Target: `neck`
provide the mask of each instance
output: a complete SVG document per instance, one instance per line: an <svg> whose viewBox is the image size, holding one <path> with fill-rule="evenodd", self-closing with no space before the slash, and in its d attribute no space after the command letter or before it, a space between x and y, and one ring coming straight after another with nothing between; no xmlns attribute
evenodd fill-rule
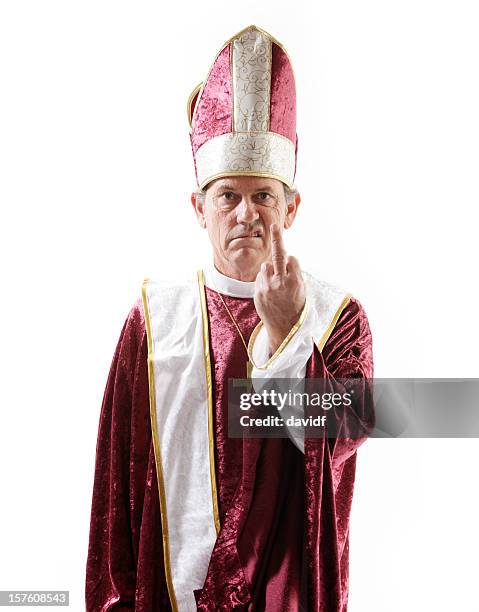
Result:
<svg viewBox="0 0 479 612"><path fill-rule="evenodd" d="M225 265L215 257L214 260L214 266L218 272L227 277L243 282L255 282L255 280L259 270L252 269L244 270L234 267L230 265Z"/></svg>

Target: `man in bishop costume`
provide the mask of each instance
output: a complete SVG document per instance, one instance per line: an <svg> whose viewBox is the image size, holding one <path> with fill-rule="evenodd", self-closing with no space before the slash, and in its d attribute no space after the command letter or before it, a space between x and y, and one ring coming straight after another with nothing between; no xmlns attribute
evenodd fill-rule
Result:
<svg viewBox="0 0 479 612"><path fill-rule="evenodd" d="M297 149L295 81L291 61L283 46L265 30L251 25L230 38L219 51L204 81L192 93L188 101L190 136L198 187L190 197L200 225L207 230L213 251L212 264L176 284L147 278L123 325L107 381L100 415L86 575L86 611L134 610L138 612L181 611L346 612L348 597L349 523L358 447L366 438L289 436L278 438L233 438L228 436L228 379L269 378L370 379L373 375L372 338L366 315L361 303L349 293L302 270L297 259L286 254L281 233L293 223L301 199L294 185ZM366 397L355 397L354 417L369 420Z"/></svg>

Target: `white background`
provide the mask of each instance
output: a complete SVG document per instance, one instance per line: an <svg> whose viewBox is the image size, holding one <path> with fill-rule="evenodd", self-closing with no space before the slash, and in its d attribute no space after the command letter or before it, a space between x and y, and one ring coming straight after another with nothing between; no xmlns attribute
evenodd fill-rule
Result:
<svg viewBox="0 0 479 612"><path fill-rule="evenodd" d="M472 219L479 203L479 155L478 4L461 0L282 2L140 2L4 0L0 6L0 167L2 291L1 336L2 403L0 589L69 589L72 610L82 610L96 439L101 400L116 341L131 305L138 298L143 277L171 277L179 271L193 271L210 256L207 235L197 225L188 197L195 186L186 115L186 101L192 88L203 79L224 40L254 22L284 43L293 60L297 84L299 152L296 182L303 199L296 223L286 235L286 245L306 269L352 292L366 308L374 338L375 375L379 377L477 377L477 226ZM477 491L478 440L369 440L359 450L351 529L350 612L479 611L476 591L479 499Z"/></svg>

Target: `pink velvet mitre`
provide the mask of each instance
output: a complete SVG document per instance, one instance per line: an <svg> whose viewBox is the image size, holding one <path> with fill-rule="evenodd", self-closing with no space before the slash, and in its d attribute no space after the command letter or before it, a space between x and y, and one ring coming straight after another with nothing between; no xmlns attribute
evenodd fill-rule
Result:
<svg viewBox="0 0 479 612"><path fill-rule="evenodd" d="M222 47L215 59L204 82L192 91L188 101L188 116L191 128L190 136L198 187L203 188L210 181L221 176L236 175L266 176L279 179L289 186L293 185L296 168L297 152L295 79L290 58L282 45L268 33L256 26L251 25L233 36Z"/></svg>

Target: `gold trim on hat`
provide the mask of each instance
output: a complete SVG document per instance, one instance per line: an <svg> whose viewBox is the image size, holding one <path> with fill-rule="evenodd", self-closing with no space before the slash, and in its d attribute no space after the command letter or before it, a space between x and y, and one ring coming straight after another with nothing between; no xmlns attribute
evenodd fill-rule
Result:
<svg viewBox="0 0 479 612"><path fill-rule="evenodd" d="M200 82L193 90L190 94L188 98L187 105L187 112L188 120L190 128L191 128L192 124L192 118L194 111L191 107L194 99L196 95L200 90L202 86L203 82ZM198 96L197 101L200 100ZM196 104L195 107L196 109Z"/></svg>

